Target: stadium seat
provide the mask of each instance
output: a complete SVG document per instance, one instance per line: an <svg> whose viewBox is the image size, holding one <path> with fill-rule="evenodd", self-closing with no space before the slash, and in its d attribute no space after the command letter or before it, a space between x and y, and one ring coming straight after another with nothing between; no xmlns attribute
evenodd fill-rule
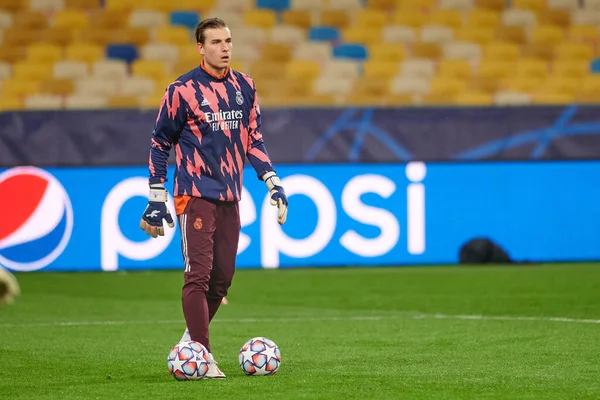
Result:
<svg viewBox="0 0 600 400"><path fill-rule="evenodd" d="M426 43L445 43L453 41L454 37L454 30L450 27L446 26L434 25L424 25L420 30L420 38L421 42Z"/></svg>
<svg viewBox="0 0 600 400"><path fill-rule="evenodd" d="M515 77L510 77L505 80L502 85L504 87L509 91L516 92L530 93L535 91L542 87L544 81L544 77L530 76L513 76Z"/></svg>
<svg viewBox="0 0 600 400"><path fill-rule="evenodd" d="M455 42L444 45L443 50L443 54L445 58L450 59L459 59L471 61L480 59L482 51L481 50L481 46L475 43L463 42Z"/></svg>
<svg viewBox="0 0 600 400"><path fill-rule="evenodd" d="M367 60L363 65L363 76L369 78L379 79L381 78L390 80L399 74L399 63L396 61L389 61L371 60Z"/></svg>
<svg viewBox="0 0 600 400"><path fill-rule="evenodd" d="M428 78L432 77L435 73L435 65L434 61L425 59L407 59L401 63L400 68L400 76L404 77L423 78Z"/></svg>
<svg viewBox="0 0 600 400"><path fill-rule="evenodd" d="M92 63L103 58L104 58L105 48L102 46L90 43L75 43L66 47L65 52L65 59L73 61L80 61L88 63Z"/></svg>
<svg viewBox="0 0 600 400"><path fill-rule="evenodd" d="M493 96L488 93L477 91L465 91L458 93L454 99L454 104L461 106L490 106L493 102Z"/></svg>
<svg viewBox="0 0 600 400"><path fill-rule="evenodd" d="M0 3L0 9L1 9L14 13L18 11L27 9L28 5L29 4L25 1L21 0L2 0Z"/></svg>
<svg viewBox="0 0 600 400"><path fill-rule="evenodd" d="M368 29L357 27L350 27L342 30L342 41L348 44L358 44L367 45L381 42L381 32L378 30L370 28Z"/></svg>
<svg viewBox="0 0 600 400"><path fill-rule="evenodd" d="M592 73L599 74L600 72L600 59L595 59L590 62L590 70Z"/></svg>
<svg viewBox="0 0 600 400"><path fill-rule="evenodd" d="M413 43L416 39L416 34L415 29L409 27L401 26L388 26L383 28L382 33L382 41L390 43Z"/></svg>
<svg viewBox="0 0 600 400"><path fill-rule="evenodd" d="M333 55L335 58L348 59L359 60L363 60L367 59L367 51L365 46L358 44L342 44L333 48Z"/></svg>
<svg viewBox="0 0 600 400"><path fill-rule="evenodd" d="M68 110L82 110L105 109L107 106L107 98L104 96L93 96L87 95L75 94L67 97L64 101L64 108Z"/></svg>
<svg viewBox="0 0 600 400"><path fill-rule="evenodd" d="M585 77L590 74L589 64L587 61L568 59L558 59L553 62L551 67L553 75L561 77L571 77L581 79Z"/></svg>
<svg viewBox="0 0 600 400"><path fill-rule="evenodd" d="M540 11L545 9L546 7L546 1L544 0L512 0L511 4L513 8L518 9L523 9L536 11Z"/></svg>
<svg viewBox="0 0 600 400"><path fill-rule="evenodd" d="M496 93L500 89L501 85L501 81L496 78L490 78L482 76L478 76L473 78L468 81L467 86L469 90L491 94Z"/></svg>
<svg viewBox="0 0 600 400"><path fill-rule="evenodd" d="M49 12L49 13L57 11L65 8L65 0L29 0L29 9L33 11Z"/></svg>
<svg viewBox="0 0 600 400"><path fill-rule="evenodd" d="M4 29L12 27L13 23L13 18L12 14L2 10L0 10L0 29Z"/></svg>
<svg viewBox="0 0 600 400"><path fill-rule="evenodd" d="M313 92L317 94L342 95L348 93L352 89L354 82L354 78L329 76L321 77L316 79L313 84Z"/></svg>
<svg viewBox="0 0 600 400"><path fill-rule="evenodd" d="M458 29L455 33L454 37L456 41L475 43L480 45L484 45L494 40L495 34L495 29L491 28L484 27L480 28L467 27L467 28Z"/></svg>
<svg viewBox="0 0 600 400"><path fill-rule="evenodd" d="M392 24L398 26L404 26L412 28L418 28L429 22L426 15L418 12L411 12L397 11L392 15L391 20Z"/></svg>
<svg viewBox="0 0 600 400"><path fill-rule="evenodd" d="M306 41L307 37L306 32L302 29L298 27L294 26L279 25L274 27L270 29L269 34L269 42L274 43L285 44L289 46L296 46Z"/></svg>
<svg viewBox="0 0 600 400"><path fill-rule="evenodd" d="M167 19L166 14L159 11L151 10L134 10L129 16L129 27L139 28L154 29L166 25Z"/></svg>
<svg viewBox="0 0 600 400"><path fill-rule="evenodd" d="M12 26L14 27L32 29L40 29L48 27L48 19L43 12L35 11L21 11L13 15Z"/></svg>
<svg viewBox="0 0 600 400"><path fill-rule="evenodd" d="M309 29L312 25L312 20L311 15L309 11L299 10L287 10L282 13L282 23L286 25L292 26L296 26L305 29Z"/></svg>
<svg viewBox="0 0 600 400"><path fill-rule="evenodd" d="M280 11L290 9L290 0L256 0L256 7L259 9L271 9L276 11Z"/></svg>
<svg viewBox="0 0 600 400"><path fill-rule="evenodd" d="M335 59L325 63L321 70L320 76L330 78L341 78L354 79L359 76L359 65L357 62L350 60L345 60Z"/></svg>
<svg viewBox="0 0 600 400"><path fill-rule="evenodd" d="M82 31L80 38L76 43L80 41L85 42L92 43L95 45L103 46L103 47L115 42L116 31L109 29L89 29Z"/></svg>
<svg viewBox="0 0 600 400"><path fill-rule="evenodd" d="M507 9L502 12L501 16L501 20L502 24L506 26L527 27L532 27L536 25L537 21L536 15L533 11L521 9Z"/></svg>
<svg viewBox="0 0 600 400"><path fill-rule="evenodd" d="M64 47L74 42L76 37L79 32L75 30L69 28L59 27L53 27L44 30L42 34L44 36L40 39L45 43L52 44Z"/></svg>
<svg viewBox="0 0 600 400"><path fill-rule="evenodd" d="M151 43L143 46L139 49L140 58L144 59L153 60L179 60L179 47L175 45L166 43Z"/></svg>
<svg viewBox="0 0 600 400"><path fill-rule="evenodd" d="M26 48L22 46L12 46L0 45L0 61L8 62L8 63L12 64L21 60L25 59L26 53Z"/></svg>
<svg viewBox="0 0 600 400"><path fill-rule="evenodd" d="M492 41L483 47L483 53L484 59L488 60L511 61L516 61L519 57L520 53L519 48L516 44L510 42L496 41Z"/></svg>
<svg viewBox="0 0 600 400"><path fill-rule="evenodd" d="M253 26L261 28L271 28L277 24L277 17L275 12L271 10L263 9L257 9L248 11L243 14L243 21L246 26Z"/></svg>
<svg viewBox="0 0 600 400"><path fill-rule="evenodd" d="M175 11L170 14L170 24L173 26L180 26L184 27L188 29L195 29L200 21L200 17L199 17L198 13L190 11Z"/></svg>
<svg viewBox="0 0 600 400"><path fill-rule="evenodd" d="M132 109L139 108L141 102L140 97L136 96L112 96L107 99L107 107L110 109Z"/></svg>
<svg viewBox="0 0 600 400"><path fill-rule="evenodd" d="M541 25L532 28L531 33L531 43L536 43L550 45L555 44L561 41L565 38L565 34L564 29L558 26L552 25Z"/></svg>
<svg viewBox="0 0 600 400"><path fill-rule="evenodd" d="M50 44L39 43L28 46L27 51L27 59L34 62L57 62L63 58L62 49L58 46Z"/></svg>
<svg viewBox="0 0 600 400"><path fill-rule="evenodd" d="M44 30L34 30L27 28L10 28L2 32L2 41L3 45L16 47L19 46L27 46L38 41L42 34Z"/></svg>
<svg viewBox="0 0 600 400"><path fill-rule="evenodd" d="M155 82L150 78L139 76L134 76L122 80L118 92L119 94L125 96L148 96L153 94L156 90Z"/></svg>
<svg viewBox="0 0 600 400"><path fill-rule="evenodd" d="M429 78L402 77L399 77L394 79L391 83L390 90L394 94L418 94L422 95L428 93L430 90Z"/></svg>
<svg viewBox="0 0 600 400"><path fill-rule="evenodd" d="M462 24L462 15L459 11L453 10L435 10L429 14L427 23L436 25L447 26L455 29L460 27Z"/></svg>
<svg viewBox="0 0 600 400"><path fill-rule="evenodd" d="M308 60L293 60L286 64L286 69L285 74L287 78L296 79L314 79L318 77L320 73L320 65L316 62Z"/></svg>
<svg viewBox="0 0 600 400"><path fill-rule="evenodd" d="M136 46L128 45L129 44L122 45L120 44L114 45L115 44L107 46L106 51L106 58L113 59L119 59L123 60L128 63L132 62L138 58L138 51Z"/></svg>
<svg viewBox="0 0 600 400"><path fill-rule="evenodd" d="M536 43L530 43L522 46L521 51L521 57L528 58L536 58L541 60L550 61L554 57L555 53L554 44Z"/></svg>
<svg viewBox="0 0 600 400"><path fill-rule="evenodd" d="M540 24L547 25L552 25L559 26L563 28L568 27L571 23L571 16L569 12L564 10L546 10L538 13L538 20Z"/></svg>
<svg viewBox="0 0 600 400"><path fill-rule="evenodd" d="M524 28L516 26L498 26L496 33L496 40L503 41L511 42L517 44L524 44L527 40L527 36Z"/></svg>
<svg viewBox="0 0 600 400"><path fill-rule="evenodd" d="M387 15L384 11L369 9L357 11L354 15L353 20L353 26L358 27L365 29L373 28L380 29L387 25L388 21Z"/></svg>
<svg viewBox="0 0 600 400"><path fill-rule="evenodd" d="M452 78L465 80L471 76L472 72L471 67L469 63L463 60L441 60L438 67L438 72L437 76L448 78Z"/></svg>
<svg viewBox="0 0 600 400"><path fill-rule="evenodd" d="M573 102L576 96L565 93L560 93L549 91L542 90L537 92L532 95L532 103L538 105L560 105L569 104Z"/></svg>
<svg viewBox="0 0 600 400"><path fill-rule="evenodd" d="M41 81L50 78L53 74L53 63L44 63L38 62L34 63L27 61L21 61L13 65L12 72L12 77L15 79L22 80Z"/></svg>
<svg viewBox="0 0 600 400"><path fill-rule="evenodd" d="M120 10L125 12L129 12L136 8L139 3L138 0L104 0L104 7L109 10ZM149 5L145 2L144 7L149 10ZM153 12L158 10L152 9Z"/></svg>
<svg viewBox="0 0 600 400"><path fill-rule="evenodd" d="M335 41L340 38L340 34L338 29L331 27L320 26L316 26L309 30L309 40L316 41Z"/></svg>
<svg viewBox="0 0 600 400"><path fill-rule="evenodd" d="M432 43L413 43L410 47L410 52L413 58L424 59L437 60L441 58L442 54L442 50L438 44Z"/></svg>
<svg viewBox="0 0 600 400"><path fill-rule="evenodd" d="M467 13L466 16L465 26L469 27L488 28L497 28L500 22L500 13L492 10L484 9L474 9Z"/></svg>
<svg viewBox="0 0 600 400"><path fill-rule="evenodd" d="M90 97L94 97L98 96L103 97L107 97L115 95L118 93L119 87L120 82L116 80L109 80L98 78L90 78L92 79L79 80L75 82L75 94L80 95L86 95Z"/></svg>
<svg viewBox="0 0 600 400"><path fill-rule="evenodd" d="M146 44L150 41L150 34L148 30L143 28L126 28L115 30L111 36L110 43L127 44L138 46L142 46Z"/></svg>
<svg viewBox="0 0 600 400"><path fill-rule="evenodd" d="M354 99L356 101L361 101L361 104L366 104L360 99L366 97L371 98L378 97L382 98L389 93L390 85L390 80L382 78L381 79L369 78L358 78L354 83L352 89L346 98Z"/></svg>
<svg viewBox="0 0 600 400"><path fill-rule="evenodd" d="M300 60L311 60L319 62L323 62L331 58L332 54L332 48L331 44L324 42L304 42L295 47L293 53L293 58Z"/></svg>
<svg viewBox="0 0 600 400"><path fill-rule="evenodd" d="M24 103L21 97L11 96L3 94L0 98L0 111L16 111L24 109Z"/></svg>
<svg viewBox="0 0 600 400"><path fill-rule="evenodd" d="M440 0L439 8L445 10L455 10L465 12L473 9L475 5L474 4L474 0Z"/></svg>
<svg viewBox="0 0 600 400"><path fill-rule="evenodd" d="M95 79L116 80L121 80L129 75L128 65L125 61L117 59L105 59L95 62L91 67L91 77Z"/></svg>
<svg viewBox="0 0 600 400"><path fill-rule="evenodd" d="M290 10L303 10L307 11L316 10L320 10L324 8L324 4L325 0L290 0Z"/></svg>
<svg viewBox="0 0 600 400"><path fill-rule="evenodd" d="M31 95L38 94L40 89L40 81L25 80L13 77L10 78L2 82L2 95L0 98L9 97L15 97Z"/></svg>
<svg viewBox="0 0 600 400"><path fill-rule="evenodd" d="M164 26L156 29L155 36L155 43L164 43L176 45L181 45L192 41L192 35L189 30L181 26Z"/></svg>
<svg viewBox="0 0 600 400"><path fill-rule="evenodd" d="M85 12L79 10L75 10L65 9L57 12L54 17L54 27L62 27L76 29L82 29L88 27L88 18Z"/></svg>
<svg viewBox="0 0 600 400"><path fill-rule="evenodd" d="M438 3L434 0L397 0L396 5L396 9L404 13L414 13L418 11L423 12L427 12L436 7Z"/></svg>
<svg viewBox="0 0 600 400"><path fill-rule="evenodd" d="M586 9L576 10L571 13L571 23L575 25L600 25L600 5L599 8L594 10ZM589 1L585 3L589 6Z"/></svg>
<svg viewBox="0 0 600 400"><path fill-rule="evenodd" d="M82 79L88 77L88 67L85 62L68 60L63 60L65 61L60 61L54 64L53 69L53 77L57 79Z"/></svg>
<svg viewBox="0 0 600 400"><path fill-rule="evenodd" d="M366 4L365 5L367 9L373 9L387 11L393 10L396 8L397 2L396 0L366 0Z"/></svg>
<svg viewBox="0 0 600 400"><path fill-rule="evenodd" d="M341 29L349 27L351 24L351 20L350 16L348 12L344 10L327 10L325 11L321 11L320 15L319 20L320 25L338 28Z"/></svg>
<svg viewBox="0 0 600 400"><path fill-rule="evenodd" d="M325 7L331 10L346 10L353 11L362 9L363 5L362 4L362 0L329 0L325 3Z"/></svg>
<svg viewBox="0 0 600 400"><path fill-rule="evenodd" d="M93 10L98 9L99 5L99 1L97 0L65 0L65 4L66 8L71 9Z"/></svg>
<svg viewBox="0 0 600 400"><path fill-rule="evenodd" d="M164 62L155 60L146 60L138 59L131 64L131 71L133 76L149 78L153 80L159 80L164 78L167 74L167 68Z"/></svg>
<svg viewBox="0 0 600 400"><path fill-rule="evenodd" d="M49 79L42 82L40 90L42 93L61 96L69 95L74 92L74 82L70 79Z"/></svg>
<svg viewBox="0 0 600 400"><path fill-rule="evenodd" d="M592 46L585 43L581 43L566 42L560 43L555 47L555 57L560 58L574 60L583 60L587 61L592 59L594 54L594 50Z"/></svg>
<svg viewBox="0 0 600 400"><path fill-rule="evenodd" d="M62 108L63 101L62 97L58 95L46 94L40 94L38 95L27 96L24 101L25 109L30 110L54 110Z"/></svg>
<svg viewBox="0 0 600 400"><path fill-rule="evenodd" d="M242 27L240 28L232 28L232 37L236 44L233 51L241 46L261 46L267 42L267 30L257 27Z"/></svg>
<svg viewBox="0 0 600 400"><path fill-rule="evenodd" d="M494 105L501 106L515 106L526 105L531 104L531 97L528 93L509 91L501 91L493 95L493 101Z"/></svg>
<svg viewBox="0 0 600 400"><path fill-rule="evenodd" d="M287 62L292 59L292 48L284 44L269 44L262 49L261 56L263 59L281 63Z"/></svg>
<svg viewBox="0 0 600 400"><path fill-rule="evenodd" d="M368 51L369 59L373 60L386 61L393 61L398 62L403 60L406 56L406 52L404 47L396 44L388 43L377 43L369 46Z"/></svg>
<svg viewBox="0 0 600 400"><path fill-rule="evenodd" d="M564 10L569 11L576 10L580 7L579 2L578 0L547 0L547 6L549 9L556 10Z"/></svg>
<svg viewBox="0 0 600 400"><path fill-rule="evenodd" d="M501 59L488 59L490 60L485 60L480 63L478 69L478 76L482 78L492 79L496 80L501 79L508 77L512 73L514 73L515 64L515 60L511 60L509 59L504 61Z"/></svg>
<svg viewBox="0 0 600 400"><path fill-rule="evenodd" d="M0 81L1 81L10 77L12 72L10 63L5 62L0 62ZM0 92L1 94L1 90L0 88Z"/></svg>
<svg viewBox="0 0 600 400"><path fill-rule="evenodd" d="M107 10L102 10L90 14L89 19L89 24L90 28L95 29L121 29L128 25L129 19L129 15L121 11Z"/></svg>
<svg viewBox="0 0 600 400"><path fill-rule="evenodd" d="M523 77L542 78L547 75L549 70L548 63L544 61L537 59L532 59L522 58L517 61L516 65L514 65L513 74L517 76Z"/></svg>
<svg viewBox="0 0 600 400"><path fill-rule="evenodd" d="M600 32L598 26L590 25L573 25L568 28L568 35L569 39L573 40L594 41L598 41L599 34Z"/></svg>
<svg viewBox="0 0 600 400"><path fill-rule="evenodd" d="M462 79L452 78L454 77L435 76L429 81L430 87L430 94L438 95L440 99L444 96L447 96L449 98L453 98L461 92L465 90L467 85L466 81Z"/></svg>

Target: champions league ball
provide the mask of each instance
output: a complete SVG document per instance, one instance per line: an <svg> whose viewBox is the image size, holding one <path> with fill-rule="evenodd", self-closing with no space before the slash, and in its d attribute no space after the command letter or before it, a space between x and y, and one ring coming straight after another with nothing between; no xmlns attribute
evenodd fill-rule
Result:
<svg viewBox="0 0 600 400"><path fill-rule="evenodd" d="M168 365L169 371L174 378L179 381L188 380L198 380L203 378L206 374L208 370L208 352L203 345L195 341L182 341L173 347L168 356Z"/></svg>
<svg viewBox="0 0 600 400"><path fill-rule="evenodd" d="M254 376L269 375L275 374L279 367L281 362L281 354L279 348L272 340L262 337L256 337L247 341L240 350L239 355L239 364L245 374Z"/></svg>

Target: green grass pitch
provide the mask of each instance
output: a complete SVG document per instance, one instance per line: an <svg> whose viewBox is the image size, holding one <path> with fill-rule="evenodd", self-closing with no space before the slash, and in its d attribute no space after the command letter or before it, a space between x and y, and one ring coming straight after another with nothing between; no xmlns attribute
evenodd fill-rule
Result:
<svg viewBox="0 0 600 400"><path fill-rule="evenodd" d="M23 292L15 304L0 309L0 399L278 399L600 399L600 265L562 265L491 267L417 267L279 270L238 270L226 306L222 306L211 328L213 351L228 379L220 381L177 382L168 374L166 358L171 347L179 340L184 328L180 299L182 272L52 273L18 274ZM283 362L276 376L246 377L236 363L240 345L253 336L267 336L280 346Z"/></svg>

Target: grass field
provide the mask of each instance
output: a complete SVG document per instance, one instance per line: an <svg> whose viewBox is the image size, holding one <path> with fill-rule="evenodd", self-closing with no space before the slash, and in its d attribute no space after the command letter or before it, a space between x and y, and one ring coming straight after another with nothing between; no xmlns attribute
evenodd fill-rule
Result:
<svg viewBox="0 0 600 400"><path fill-rule="evenodd" d="M182 272L91 273L69 274L42 273L17 275L24 292L15 304L0 310L0 399L285 399L290 398L355 399L600 399L600 264L517 267L469 267L371 268L238 271L228 298L231 304L222 307L211 327L213 351L228 379L221 381L176 382L168 373L166 359L171 346L179 339L184 328L180 302ZM283 359L280 370L272 377L245 377L236 362L240 345L253 336L267 336L279 344Z"/></svg>

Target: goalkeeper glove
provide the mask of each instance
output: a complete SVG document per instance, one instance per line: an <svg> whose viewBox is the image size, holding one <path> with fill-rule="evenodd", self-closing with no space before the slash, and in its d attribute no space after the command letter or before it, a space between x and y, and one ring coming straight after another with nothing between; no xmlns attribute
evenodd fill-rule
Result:
<svg viewBox="0 0 600 400"><path fill-rule="evenodd" d="M14 298L20 294L20 288L18 283L15 277L7 270L0 266L0 305L5 303L10 304L14 302Z"/></svg>
<svg viewBox="0 0 600 400"><path fill-rule="evenodd" d="M150 184L149 201L147 207L142 216L140 223L140 228L155 239L158 236L164 236L164 228L162 220L165 219L170 228L174 228L174 221L166 205L167 199L167 190L165 189L163 184Z"/></svg>
<svg viewBox="0 0 600 400"><path fill-rule="evenodd" d="M278 217L277 219L279 224L282 225L286 222L287 217L288 205L288 201L284 189L281 185L280 179L277 177L275 172L267 172L263 177L269 191L270 195L270 204L278 207Z"/></svg>

